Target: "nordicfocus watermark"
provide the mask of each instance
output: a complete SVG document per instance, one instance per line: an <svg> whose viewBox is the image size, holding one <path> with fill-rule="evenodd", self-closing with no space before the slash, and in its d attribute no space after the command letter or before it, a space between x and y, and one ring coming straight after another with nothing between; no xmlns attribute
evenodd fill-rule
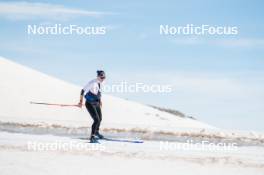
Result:
<svg viewBox="0 0 264 175"><path fill-rule="evenodd" d="M234 151L238 150L238 148L237 143L226 143L222 142L214 143L207 141L194 142L193 140L187 140L186 142L182 143L177 142L161 141L159 145L160 152L161 151L168 151L179 150L183 150L204 151Z"/></svg>
<svg viewBox="0 0 264 175"><path fill-rule="evenodd" d="M35 142L29 141L27 143L27 149L31 151L103 151L107 148L104 145L100 144L91 144L75 142L72 141L68 142L57 141L51 142L39 142L33 141Z"/></svg>
<svg viewBox="0 0 264 175"><path fill-rule="evenodd" d="M188 24L184 26L178 26L164 25L160 25L159 29L160 35L174 35L172 36L181 35L236 35L240 32L239 31L237 26L219 26L205 25L207 24L201 25Z"/></svg>
<svg viewBox="0 0 264 175"><path fill-rule="evenodd" d="M52 25L27 25L27 34L30 35L85 35L89 36L94 35L104 35L108 32L107 31L105 26L87 26L71 25L67 25L67 26L59 24L56 24Z"/></svg>
<svg viewBox="0 0 264 175"><path fill-rule="evenodd" d="M133 83L129 83L125 81L121 81L120 83L116 83L111 85L107 85L109 84L103 86L102 89L103 92L112 93L151 93L170 93L174 90L173 89L172 85L166 84L148 84L141 82Z"/></svg>

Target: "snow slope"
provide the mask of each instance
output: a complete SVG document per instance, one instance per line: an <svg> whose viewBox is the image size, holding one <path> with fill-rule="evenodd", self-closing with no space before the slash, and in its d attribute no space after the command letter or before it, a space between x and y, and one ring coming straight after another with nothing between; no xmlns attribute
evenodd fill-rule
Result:
<svg viewBox="0 0 264 175"><path fill-rule="evenodd" d="M7 59L0 57L0 98L0 121L3 122L29 123L40 124L52 124L61 126L82 127L89 127L91 124L91 119L85 108L81 109L74 107L59 107L39 105L35 105L28 103L31 101L57 103L76 104L78 101L81 88L77 86L52 77L44 74L37 71L12 62ZM191 119L178 117L165 112L157 110L145 105L115 97L107 95L103 95L103 119L102 128L108 128L131 129L133 128L168 131L172 131L181 128L213 128L213 127L201 122Z"/></svg>
<svg viewBox="0 0 264 175"><path fill-rule="evenodd" d="M154 175L165 174L172 175L176 174L193 175L237 175L264 175L264 147L239 147L236 149L227 151L221 150L209 150L211 149L197 150L193 149L187 150L181 149L161 150L159 142L153 141L147 141L143 144L124 143L112 142L102 142L97 145L88 143L87 140L82 140L74 138L53 136L51 135L34 135L0 132L0 171L1 175L26 174L31 175L42 174L57 175L78 174L82 175L91 174L106 175L104 174L117 175L121 174L134 175L145 175L149 174ZM66 147L63 149L54 149L54 147L44 147L40 145L54 144L57 143L68 145L73 144L77 147Z"/></svg>
<svg viewBox="0 0 264 175"><path fill-rule="evenodd" d="M78 102L81 87L76 86L15 63L0 57L0 166L0 175L19 174L48 174L55 175L80 174L163 174L173 174L178 173L189 175L233 174L252 175L264 174L264 137L263 133L247 132L238 132L222 130L192 119L178 117L142 104L107 95L103 95L103 115L102 132L108 137L131 137L138 136L145 140L143 144L139 144L119 142L112 142L101 140L98 146L106 148L102 150L85 149L98 145L88 143L89 130L91 123L91 119L85 108L67 107L59 107L29 104L30 101L73 104ZM224 151L225 146L209 146L221 142L225 144L236 143L235 149ZM74 145L79 147L69 147L65 150L59 147L43 151L43 147L54 145ZM161 143L168 143L167 140L174 141L169 144L173 145L168 150L161 149ZM209 140L209 144L200 145L198 151L193 146ZM37 150L28 147L33 143L39 146ZM186 140L193 140L195 143L187 143ZM180 149L173 146L176 144L181 145Z"/></svg>

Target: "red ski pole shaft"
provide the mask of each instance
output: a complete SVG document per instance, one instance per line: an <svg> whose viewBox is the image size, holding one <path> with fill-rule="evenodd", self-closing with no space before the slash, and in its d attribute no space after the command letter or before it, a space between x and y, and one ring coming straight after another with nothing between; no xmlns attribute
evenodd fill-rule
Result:
<svg viewBox="0 0 264 175"><path fill-rule="evenodd" d="M57 106L64 107L78 107L77 103L76 105L72 104L60 104L52 103L38 102L32 102L31 100L30 104L43 105Z"/></svg>

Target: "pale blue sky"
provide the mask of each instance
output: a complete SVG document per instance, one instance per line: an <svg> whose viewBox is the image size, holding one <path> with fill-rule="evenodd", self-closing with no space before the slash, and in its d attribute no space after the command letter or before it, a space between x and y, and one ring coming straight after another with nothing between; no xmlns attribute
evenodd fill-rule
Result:
<svg viewBox="0 0 264 175"><path fill-rule="evenodd" d="M147 104L151 104L176 109L215 126L232 129L263 130L264 114L264 38L263 7L264 3L260 0L242 2L238 0L225 0L221 1L205 0L199 2L194 0L176 1L155 1L137 0L133 1L109 0L94 1L80 0L73 1L48 0L38 1L0 1L0 55L70 82L81 85L94 76L96 70L101 68L106 71L109 84L123 80L130 82L141 82L159 84L173 84L173 94L113 94L115 95ZM70 24L85 26L92 26L103 25L109 28L106 35L98 37L75 36L27 36L27 24L57 24L65 25ZM189 24L201 25L205 24L221 26L238 26L239 34L235 36L176 36L166 37L159 35L159 24L166 24L178 26ZM54 8L65 10L60 16L52 15L49 10ZM91 11L97 11L101 15L87 15ZM10 7L20 7L15 11ZM72 9L76 13L69 13ZM40 14L39 9L43 10Z"/></svg>

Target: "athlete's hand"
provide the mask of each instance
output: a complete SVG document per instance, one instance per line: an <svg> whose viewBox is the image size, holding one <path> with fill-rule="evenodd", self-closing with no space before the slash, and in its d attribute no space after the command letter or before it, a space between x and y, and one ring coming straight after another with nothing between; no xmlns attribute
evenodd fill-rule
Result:
<svg viewBox="0 0 264 175"><path fill-rule="evenodd" d="M102 102L100 100L100 107L102 107Z"/></svg>
<svg viewBox="0 0 264 175"><path fill-rule="evenodd" d="M83 104L82 106L82 102L79 102L77 106L80 108L82 108Z"/></svg>

